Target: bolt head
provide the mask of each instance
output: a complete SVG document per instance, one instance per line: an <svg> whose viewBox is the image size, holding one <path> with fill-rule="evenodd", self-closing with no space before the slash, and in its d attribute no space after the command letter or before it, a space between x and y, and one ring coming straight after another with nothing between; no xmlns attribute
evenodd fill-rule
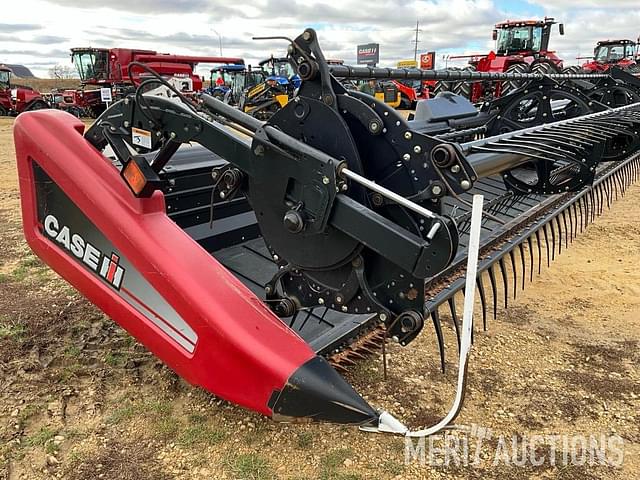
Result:
<svg viewBox="0 0 640 480"><path fill-rule="evenodd" d="M459 173L461 169L460 166L461 165L456 164L451 167L451 172L455 174Z"/></svg>
<svg viewBox="0 0 640 480"><path fill-rule="evenodd" d="M328 185L330 183L330 179L326 176L323 176L322 181L322 182L324 185Z"/></svg>
<svg viewBox="0 0 640 480"><path fill-rule="evenodd" d="M381 313L379 316L380 320L384 322L385 321L387 320L387 315L385 313Z"/></svg>
<svg viewBox="0 0 640 480"><path fill-rule="evenodd" d="M304 221L300 213L296 211L291 210L286 212L283 219L283 223L286 229L290 232L295 234L301 232L304 228Z"/></svg>
<svg viewBox="0 0 640 480"><path fill-rule="evenodd" d="M411 158L410 154L406 153L402 157L404 161L409 161Z"/></svg>
<svg viewBox="0 0 640 480"><path fill-rule="evenodd" d="M323 305L325 303L323 298L319 298L318 300L318 304Z"/></svg>
<svg viewBox="0 0 640 480"><path fill-rule="evenodd" d="M412 137L412 133L409 131L408 131L404 133L404 137L406 140L410 140Z"/></svg>
<svg viewBox="0 0 640 480"><path fill-rule="evenodd" d="M460 182L460 185L463 190L467 190L471 188L471 183L467 180L465 179Z"/></svg>
<svg viewBox="0 0 640 480"><path fill-rule="evenodd" d="M414 153L418 154L421 153L421 147L419 145L415 145L413 149Z"/></svg>
<svg viewBox="0 0 640 480"><path fill-rule="evenodd" d="M442 193L442 189L440 185L434 185L432 188L432 194L437 196L441 194Z"/></svg>

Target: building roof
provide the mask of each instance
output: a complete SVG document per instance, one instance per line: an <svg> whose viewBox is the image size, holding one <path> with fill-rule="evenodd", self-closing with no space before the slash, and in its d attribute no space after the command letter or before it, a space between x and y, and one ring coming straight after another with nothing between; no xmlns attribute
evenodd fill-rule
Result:
<svg viewBox="0 0 640 480"><path fill-rule="evenodd" d="M2 64L3 67L7 67L16 77L25 78L35 78L34 74L30 70L30 69L22 65L12 64Z"/></svg>

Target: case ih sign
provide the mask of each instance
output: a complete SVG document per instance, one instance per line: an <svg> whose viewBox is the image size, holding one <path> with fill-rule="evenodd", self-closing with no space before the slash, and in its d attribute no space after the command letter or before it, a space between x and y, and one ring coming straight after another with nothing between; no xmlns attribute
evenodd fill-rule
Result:
<svg viewBox="0 0 640 480"><path fill-rule="evenodd" d="M368 43L370 44L357 45L357 63L359 64L376 65L379 61L379 44L375 43Z"/></svg>

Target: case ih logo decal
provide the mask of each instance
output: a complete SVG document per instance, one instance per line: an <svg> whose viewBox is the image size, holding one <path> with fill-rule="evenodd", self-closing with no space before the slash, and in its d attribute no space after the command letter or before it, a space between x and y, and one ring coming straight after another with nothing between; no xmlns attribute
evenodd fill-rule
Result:
<svg viewBox="0 0 640 480"><path fill-rule="evenodd" d="M82 237L80 234L71 232L68 226L60 226L60 223L56 217L50 214L44 218L44 232L48 237L62 246L82 262L86 266L97 274L118 291L121 287L125 272L126 270L119 265L119 256L114 253L108 256Z"/></svg>

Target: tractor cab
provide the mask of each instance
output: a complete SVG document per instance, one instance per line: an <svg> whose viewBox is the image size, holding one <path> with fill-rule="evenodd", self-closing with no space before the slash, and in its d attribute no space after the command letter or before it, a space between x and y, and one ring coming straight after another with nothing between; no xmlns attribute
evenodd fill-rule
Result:
<svg viewBox="0 0 640 480"><path fill-rule="evenodd" d="M82 83L98 83L109 80L109 49L81 48L73 48L71 56L74 64L79 74Z"/></svg>
<svg viewBox="0 0 640 480"><path fill-rule="evenodd" d="M28 86L16 85L11 83L12 71L4 65L0 65L0 116L11 115L16 115L25 111L31 110L35 110L49 107L49 105L38 91Z"/></svg>
<svg viewBox="0 0 640 480"><path fill-rule="evenodd" d="M9 90L11 86L10 80L11 74L11 70L3 66L0 66L0 90Z"/></svg>
<svg viewBox="0 0 640 480"><path fill-rule="evenodd" d="M625 39L622 40L609 40L599 41L594 49L594 53L593 57L577 57L582 59L587 58L589 61L583 64L581 68L587 72L607 72L612 66L616 66L622 69L634 69L640 61L639 52L640 43Z"/></svg>
<svg viewBox="0 0 640 480"><path fill-rule="evenodd" d="M594 60L599 63L616 64L625 60L630 61L635 61L638 53L637 49L638 45L634 42L630 40L617 40L611 41L607 40L598 42L594 50Z"/></svg>
<svg viewBox="0 0 640 480"><path fill-rule="evenodd" d="M269 58L260 62L259 61L259 66L266 72L267 76L266 80L269 84L275 82L282 86L289 86L290 84L295 88L300 88L301 80L287 58L277 58L272 56Z"/></svg>
<svg viewBox="0 0 640 480"><path fill-rule="evenodd" d="M556 24L553 18L545 17L545 20L508 21L497 24L493 32L493 38L496 42L496 54L499 56L505 56L517 54L525 56L536 56L540 54L544 54L548 49L552 25ZM562 36L564 33L564 25L559 23L559 31Z"/></svg>
<svg viewBox="0 0 640 480"><path fill-rule="evenodd" d="M248 68L244 65L225 65L211 70L211 86L208 90L208 93L231 104L237 104L242 94L247 90L265 81L266 75L262 69L252 70L250 66Z"/></svg>

